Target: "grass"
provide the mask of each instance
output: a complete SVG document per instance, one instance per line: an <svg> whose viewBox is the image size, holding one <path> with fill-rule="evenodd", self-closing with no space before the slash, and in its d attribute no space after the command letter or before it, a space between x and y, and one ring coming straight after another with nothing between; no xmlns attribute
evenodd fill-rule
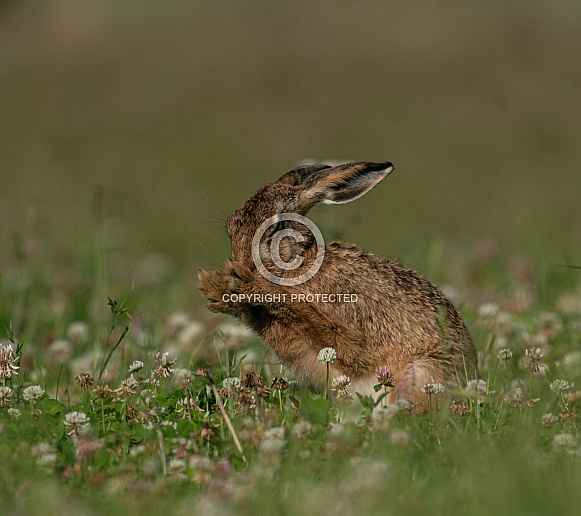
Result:
<svg viewBox="0 0 581 516"><path fill-rule="evenodd" d="M228 319L186 315L163 294L151 305L150 293L170 288L172 282L135 290L128 301L105 300L106 318L95 313L85 293L72 288L64 308L59 307L62 286L52 274L39 277L33 265L22 264L21 275L33 279L22 292L22 282L4 283L5 300L23 298L24 314L17 331L6 324L0 416L0 496L4 513L51 514L74 508L90 514L172 512L290 514L308 508L310 514L357 513L376 514L454 514L575 513L580 500L576 483L581 470L577 414L580 401L581 361L578 349L581 321L579 272L571 268L546 276L532 269L534 280L506 267L500 258L482 262L466 257L470 271L455 294L479 347L482 380L464 390L435 395L429 416L412 416L405 410L375 409L371 399L355 400L339 387L325 394L312 392L295 380L253 336ZM493 273L502 287L482 289L481 283ZM72 278L80 274L73 262L67 272Z"/></svg>
<svg viewBox="0 0 581 516"><path fill-rule="evenodd" d="M561 265L581 265L579 110L579 8L571 2L422 2L421 7L409 2L230 2L227 9L202 2L130 2L122 8L111 2L54 1L41 6L36 2L5 2L0 9L0 162L0 337L5 355L0 424L0 506L3 514L192 514L279 514L577 514L580 505L579 387L581 383L581 271ZM291 376L256 338L226 318L209 315L196 291L195 269L220 266L229 254L228 236L210 225L211 214L224 218L258 188L308 157L394 161L398 172L362 200L342 207L322 206L310 213L327 238L341 238L402 260L448 291L464 315L479 350L482 392L435 393L429 417L372 411L370 400L352 400L339 390L315 394ZM144 364L130 376L136 360Z"/></svg>

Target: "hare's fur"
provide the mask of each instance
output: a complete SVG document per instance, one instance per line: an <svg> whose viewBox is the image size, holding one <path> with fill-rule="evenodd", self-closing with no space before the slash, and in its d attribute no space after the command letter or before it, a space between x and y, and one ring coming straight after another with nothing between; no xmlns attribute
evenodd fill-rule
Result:
<svg viewBox="0 0 581 516"><path fill-rule="evenodd" d="M331 376L348 375L353 382L352 389L364 394L374 394L375 368L386 365L395 377L387 401L405 399L414 404L416 412L426 412L429 397L420 390L423 385L437 382L453 389L476 375L477 354L469 333L456 309L444 294L419 274L396 261L367 252L355 245L337 241L326 244L323 264L312 278L297 286L286 286L273 283L258 273L253 261L251 245L255 231L265 219L281 213L295 213L303 215L317 202L337 204L354 200L370 190L393 170L392 164L361 162L332 168L320 165L295 169L274 183L266 185L229 218L228 223L233 259L225 262L224 270L199 270L199 290L210 301L208 308L213 311L233 315L254 330L277 354L281 361L317 387L325 384L326 368L317 359L320 348L331 347L337 351L337 360L331 365ZM302 239L285 238L280 242L279 255L288 263L299 254L304 260L298 271L276 268L270 255L272 235L267 233L260 245L260 255L268 270L283 278L296 277L313 264L316 256L316 245L310 230L292 221L280 222L276 229L289 228L301 233ZM289 300L291 294L355 294L353 302L299 302ZM228 294L256 295L252 303L230 302ZM285 302L263 302L267 295L277 295Z"/></svg>

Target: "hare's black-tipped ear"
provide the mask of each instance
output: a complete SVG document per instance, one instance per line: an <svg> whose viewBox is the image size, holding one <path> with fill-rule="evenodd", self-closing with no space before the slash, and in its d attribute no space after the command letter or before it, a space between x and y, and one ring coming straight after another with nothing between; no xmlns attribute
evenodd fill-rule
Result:
<svg viewBox="0 0 581 516"><path fill-rule="evenodd" d="M357 162L320 170L307 177L303 184L304 190L301 195L302 208L307 209L319 202L327 204L341 204L353 201L368 192L394 170L394 166L389 162L376 163L370 162Z"/></svg>
<svg viewBox="0 0 581 516"><path fill-rule="evenodd" d="M313 164L311 165L306 165L298 167L290 171L282 176L277 182L293 186L297 186L301 184L308 178L317 172L321 170L331 168L329 165L317 164Z"/></svg>

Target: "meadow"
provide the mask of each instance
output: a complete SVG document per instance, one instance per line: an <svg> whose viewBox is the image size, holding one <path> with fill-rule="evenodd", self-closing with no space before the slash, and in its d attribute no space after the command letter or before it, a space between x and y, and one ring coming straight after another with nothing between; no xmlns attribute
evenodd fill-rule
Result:
<svg viewBox="0 0 581 516"><path fill-rule="evenodd" d="M53 2L43 7L29 1L0 3L0 513L5 514L232 514L548 514L577 514L580 504L581 444L578 433L581 398L581 218L579 214L581 126L579 6L564 0L547 5L543 2L392 2L225 2L222 7L201 2ZM196 288L196 269L219 267L230 254L224 219L257 189L305 159L393 160L397 172L362 200L346 206L319 206L310 214L328 240L340 238L413 266L450 295L464 317L478 348L481 379L451 393L425 387L433 408L427 416L411 416L407 406L378 407L345 391L345 380L331 379L328 399L295 378L253 334L229 318L208 313Z"/></svg>

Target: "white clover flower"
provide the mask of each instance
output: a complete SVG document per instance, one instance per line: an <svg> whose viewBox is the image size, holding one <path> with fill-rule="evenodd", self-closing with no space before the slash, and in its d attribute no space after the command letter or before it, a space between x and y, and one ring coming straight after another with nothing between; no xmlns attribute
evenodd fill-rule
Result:
<svg viewBox="0 0 581 516"><path fill-rule="evenodd" d="M135 360L129 367L129 373L133 373L137 372L143 368L144 367L144 363L143 362L139 360Z"/></svg>
<svg viewBox="0 0 581 516"><path fill-rule="evenodd" d="M506 361L512 358L513 354L511 350L507 348L505 348L499 350L497 357L500 360L502 360Z"/></svg>
<svg viewBox="0 0 581 516"><path fill-rule="evenodd" d="M264 439L284 439L285 435L285 428L283 427L274 427L267 429L264 433Z"/></svg>
<svg viewBox="0 0 581 516"><path fill-rule="evenodd" d="M445 387L443 384L439 383L429 383L421 387L422 392L423 392L430 395L433 394L439 394L444 392L445 391Z"/></svg>
<svg viewBox="0 0 581 516"><path fill-rule="evenodd" d="M9 387L4 386L0 386L0 405L4 404L4 403L8 402L9 398L13 396L13 390Z"/></svg>
<svg viewBox="0 0 581 516"><path fill-rule="evenodd" d="M318 361L322 363L332 363L337 359L337 355L336 350L330 347L326 347L326 348L321 349L318 355Z"/></svg>
<svg viewBox="0 0 581 516"><path fill-rule="evenodd" d="M259 446L259 452L266 454L275 454L279 453L283 451L286 445L285 441L281 439L264 439Z"/></svg>
<svg viewBox="0 0 581 516"><path fill-rule="evenodd" d="M0 379L9 379L18 374L19 365L17 367L15 364L19 357L15 356L14 355L12 344L3 345L0 345Z"/></svg>
<svg viewBox="0 0 581 516"><path fill-rule="evenodd" d="M130 388L134 390L138 388L139 386L139 381L131 374L129 377L122 381L122 385L123 383L126 385Z"/></svg>
<svg viewBox="0 0 581 516"><path fill-rule="evenodd" d="M472 395L485 395L487 391L487 381L480 379L473 379L468 382L465 391Z"/></svg>
<svg viewBox="0 0 581 516"><path fill-rule="evenodd" d="M312 429L312 426L310 422L306 421L300 421L293 426L292 430L292 434L300 438L304 437L309 435Z"/></svg>
<svg viewBox="0 0 581 516"><path fill-rule="evenodd" d="M51 453L53 450L51 446L47 443L45 442L41 442L37 444L33 446L32 445L31 452L32 456L37 457L44 454Z"/></svg>
<svg viewBox="0 0 581 516"><path fill-rule="evenodd" d="M228 377L224 379L222 384L224 389L232 389L236 390L241 388L241 381L239 377Z"/></svg>
<svg viewBox="0 0 581 516"><path fill-rule="evenodd" d="M14 418L18 418L21 414L20 410L16 408L12 407L10 408L8 408L7 412L10 416Z"/></svg>
<svg viewBox="0 0 581 516"><path fill-rule="evenodd" d="M168 465L168 471L172 474L176 474L185 472L186 468L186 462L182 459L170 459Z"/></svg>
<svg viewBox="0 0 581 516"><path fill-rule="evenodd" d="M400 413L404 412L408 412L412 410L413 404L408 401L404 399L397 399L394 403L387 406L383 408L376 408L373 412L372 417L379 420L390 419Z"/></svg>
<svg viewBox="0 0 581 516"><path fill-rule="evenodd" d="M523 402L523 390L519 387L513 387L506 392L504 396L504 401L505 403L514 405Z"/></svg>
<svg viewBox="0 0 581 516"><path fill-rule="evenodd" d="M169 377L174 371L173 365L174 366L178 358L174 358L173 360L169 360L169 352L162 353L158 352L155 356L155 360L158 365L154 372L160 376Z"/></svg>
<svg viewBox="0 0 581 516"><path fill-rule="evenodd" d="M89 328L88 324L82 321L76 321L71 323L70 323L67 329L67 337L76 343L81 344L86 343L89 337Z"/></svg>
<svg viewBox="0 0 581 516"><path fill-rule="evenodd" d="M33 403L37 401L44 395L45 391L38 385L33 385L35 386L30 386L24 389L22 393L24 400Z"/></svg>
<svg viewBox="0 0 581 516"><path fill-rule="evenodd" d="M575 435L568 433L561 433L554 436L553 441L553 446L557 449L569 449L573 447L576 443L576 439Z"/></svg>
<svg viewBox="0 0 581 516"><path fill-rule="evenodd" d="M331 388L334 390L339 390L344 389L348 386L350 385L351 381L348 375L340 375L340 376L334 377L331 381Z"/></svg>
<svg viewBox="0 0 581 516"><path fill-rule="evenodd" d="M78 435L80 430L89 426L90 428L88 415L82 412L74 411L66 414L65 418L64 423L70 430L68 435Z"/></svg>
<svg viewBox="0 0 581 516"><path fill-rule="evenodd" d="M399 412L408 411L412 410L413 406L413 404L407 400L405 399L399 399L391 406L394 407Z"/></svg>
<svg viewBox="0 0 581 516"><path fill-rule="evenodd" d="M206 332L205 326L201 322L197 321L188 321L184 326L180 328L177 334L177 340L180 345L185 347L197 344L204 336Z"/></svg>
<svg viewBox="0 0 581 516"><path fill-rule="evenodd" d="M544 414L541 418L541 422L542 426L547 427L553 426L555 424L559 421L559 418L555 415L551 413L546 413L548 414Z"/></svg>
<svg viewBox="0 0 581 516"><path fill-rule="evenodd" d="M525 350L525 355L530 358L530 359L535 361L539 361L544 355L540 347L533 347L533 348Z"/></svg>
<svg viewBox="0 0 581 516"><path fill-rule="evenodd" d="M344 428L342 424L340 423L331 423L329 427L328 433L329 437L331 437L336 438L341 436L344 432Z"/></svg>
<svg viewBox="0 0 581 516"><path fill-rule="evenodd" d="M555 379L554 381L550 383L549 387L554 393L558 393L566 391L570 389L571 385L566 380L560 379Z"/></svg>
<svg viewBox="0 0 581 516"><path fill-rule="evenodd" d="M410 434L406 430L402 429L394 429L389 435L389 439L391 444L395 446L405 446L410 443L411 438Z"/></svg>
<svg viewBox="0 0 581 516"><path fill-rule="evenodd" d="M141 455L145 450L145 446L142 444L138 445L135 445L130 448L129 453L130 455L135 457Z"/></svg>
<svg viewBox="0 0 581 516"><path fill-rule="evenodd" d="M37 457L36 461L39 466L42 467L46 468L50 468L54 467L58 459L57 455L54 453L47 453Z"/></svg>
<svg viewBox="0 0 581 516"><path fill-rule="evenodd" d="M483 303L478 308L478 316L484 317L493 318L499 313L500 309L498 305L494 303Z"/></svg>
<svg viewBox="0 0 581 516"><path fill-rule="evenodd" d="M60 362L67 362L71 357L73 352L73 348L71 344L68 340L59 339L53 341L48 348L48 354L53 361Z"/></svg>

